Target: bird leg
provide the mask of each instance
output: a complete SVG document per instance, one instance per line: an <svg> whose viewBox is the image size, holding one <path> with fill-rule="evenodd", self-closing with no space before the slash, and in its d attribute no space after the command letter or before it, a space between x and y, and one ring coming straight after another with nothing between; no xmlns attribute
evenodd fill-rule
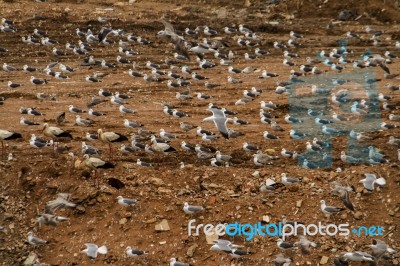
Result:
<svg viewBox="0 0 400 266"><path fill-rule="evenodd" d="M110 157L110 161L112 161L113 157L111 143L109 143L109 149Z"/></svg>
<svg viewBox="0 0 400 266"><path fill-rule="evenodd" d="M4 155L4 143L2 140L2 154L1 159L3 159Z"/></svg>
<svg viewBox="0 0 400 266"><path fill-rule="evenodd" d="M98 178L97 175L98 175L96 170L94 170L94 186L98 188L99 188Z"/></svg>

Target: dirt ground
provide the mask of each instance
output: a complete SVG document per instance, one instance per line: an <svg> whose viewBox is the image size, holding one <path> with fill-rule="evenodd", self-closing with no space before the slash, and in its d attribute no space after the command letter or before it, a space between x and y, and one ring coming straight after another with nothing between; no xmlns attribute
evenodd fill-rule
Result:
<svg viewBox="0 0 400 266"><path fill-rule="evenodd" d="M0 161L0 225L6 229L0 233L0 265L20 265L35 253L41 262L53 265L167 265L172 257L194 265L272 265L276 254L281 253L276 244L276 237L256 237L250 242L239 236L229 239L254 253L236 261L226 254L210 251L204 235L187 236L188 221L194 217L198 223L256 223L268 215L271 223L280 222L283 216L308 224L326 220L320 209L320 200L325 199L329 205L343 206L339 198L329 194L331 181L355 185L357 192L350 195L357 213L347 210L331 218L334 223L349 223L351 227L382 225L385 229L384 237L379 237L400 251L399 211L400 205L399 185L400 181L397 147L386 144L390 135L400 137L400 129L367 133L375 139L370 143L382 150L391 162L378 166L345 164L340 159L340 152L346 149L348 139L344 136L335 137L333 143L333 169L302 169L295 160L283 158L279 153L282 148L300 153L305 152L305 140L295 141L288 136L291 125L283 120L288 111L288 97L274 93L277 81L287 81L291 67L282 65L282 51L272 47L274 41L287 42L291 30L305 35L301 47L288 49L301 55L293 61L300 65L321 50L330 51L348 31L358 32L366 37L359 41L350 40L348 45L355 52L348 58L355 59L371 46L363 29L366 24L384 32L380 46L371 48L373 53L383 53L387 50L397 52L393 46L399 35L398 10L379 1L349 1L341 6L330 1L290 1L275 5L267 5L260 1L252 1L248 7L239 2L217 1L165 1L137 1L131 4L112 1L50 1L45 3L6 1L0 3L1 16L15 21L16 33L0 33L0 46L10 50L5 54L0 53L1 64L7 63L16 67L18 71L0 71L0 95L6 98L4 105L0 105L0 128L21 133L24 139L5 141L7 152L12 152L14 159ZM143 67L148 60L162 64L161 70L169 70L163 62L166 57L172 57L173 47L155 35L164 27L158 20L163 17L179 30L206 25L217 30L231 46L223 50L236 53L233 66L241 69L250 65L258 69L250 74L228 74L243 81L239 84L229 84L227 67L218 65L211 69L200 69L194 59L176 65L186 65L221 86L213 89L204 88L204 82L189 79L191 95L199 91L213 96L210 100L201 101L196 98L186 101L177 100L174 94L187 88L169 89L165 83L149 82L127 75L133 64L118 64L114 69L81 65L84 58L67 51L67 56L57 57L51 53L53 46L23 44L21 37L32 33L35 28L45 30L50 38L59 42L55 47L64 50L67 42L76 45L81 38L75 34L75 28L90 29L96 34L104 25L150 39L151 45L143 45L133 42L127 46L140 54L128 59ZM82 160L81 141L85 141L85 132L114 131L127 136L138 131L123 127L123 118L142 123L144 129L158 133L161 128L179 136L170 143L178 151L169 155L152 155L143 151L125 155L119 152L119 143L113 144L115 169L100 171L100 189L94 186L92 177L74 167L75 159L67 154L72 152ZM182 140L195 144L205 144L192 130L185 134L179 127L179 121L189 122L217 133L214 124L201 121L211 113L206 110L210 102L237 112L239 117L252 123L245 126L229 124L230 128L243 132L244 136L227 140L222 137L208 145L234 157L229 167L211 167L209 160L199 160L194 153L182 151L180 144ZM43 138L42 126L24 126L19 123L19 107L35 107L45 115L34 119L36 123L55 125L55 116L62 111L66 111L66 122L60 127L73 135L73 141L61 141L70 150L62 154L54 154L51 148L35 149L28 144L31 133ZM329 257L328 266L340 252L360 250L370 252L371 237L351 235L347 238L338 236L309 238L321 244L306 256L297 251L291 254L295 265L318 265L323 257ZM75 115L67 111L70 104L87 110L86 104L101 88L130 95L126 106L135 110L136 114L122 114L107 100L93 108L107 115L93 118L94 125L87 127L75 125ZM234 35L223 34L222 27L243 24L256 32L261 37L260 48L269 50L272 54L250 61L244 60L244 54L255 49L237 46ZM58 193L70 193L78 208L57 210L56 214L71 219L56 226L38 226L35 218ZM24 64L42 69L55 60L77 69L68 75L70 79L60 80L47 76L43 72L27 73L21 70ZM267 177L279 181L282 172L302 178L303 182L288 189L282 186L270 193L260 192L259 186ZM260 123L259 114L261 100L275 102L279 107L273 112L284 131L275 133L269 125ZM252 153L243 151L242 145L245 140L278 157L271 165L260 167L254 166ZM98 60L116 63L118 44L104 45L93 42L91 54ZM386 177L387 186L368 194L358 182L367 171ZM350 7L360 18L356 21L343 22L330 32L325 29L329 20L336 17L339 11ZM107 246L109 252L93 261L80 252L88 242ZM262 88L263 94L247 105L235 105L244 89ZM189 114L190 118L167 117L162 110L161 102L166 102ZM392 93L385 87L387 83L400 84L398 79L378 82L379 92L393 96L392 103L400 106L399 91ZM185 215L182 209L184 202L206 207L198 216ZM141 201L135 208L122 208L115 199L119 195ZM124 254L127 246L150 251L148 255L138 258L129 258ZM27 231L50 242L38 247L27 244ZM100 83L87 83L84 77L95 72L107 73ZM108 146L98 141L90 142L102 151L101 159L108 160ZM34 86L29 81L31 75L49 80L47 85ZM263 69L280 74L276 79L258 79ZM155 225L167 219L170 230L156 233ZM39 92L56 95L56 100L38 100L35 95ZM276 140L264 140L262 134L265 129L281 137ZM388 122L388 113L400 114L398 110L391 111L382 110L382 120ZM8 89L8 80L23 84L19 89ZM138 158L154 165L148 168L135 165ZM393 259L378 265L398 265L400 261L395 255ZM396 58L389 68L398 74L400 65ZM378 78L383 78L383 70L376 68ZM205 36L201 34L187 39L200 40ZM98 17L109 18L108 22L99 22ZM332 71L320 63L317 68ZM209 53L206 59L218 62ZM139 69L140 73L151 73L148 69ZM257 170L261 173L259 177L251 175ZM179 162L184 162L185 168L179 169ZM348 64L345 71L352 71L352 66ZM109 39L119 42L118 36ZM339 166L343 172L335 172Z"/></svg>

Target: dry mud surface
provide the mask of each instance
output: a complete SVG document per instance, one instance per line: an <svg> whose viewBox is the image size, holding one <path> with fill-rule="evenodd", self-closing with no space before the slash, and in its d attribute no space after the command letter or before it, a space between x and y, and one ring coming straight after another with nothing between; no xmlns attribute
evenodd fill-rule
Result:
<svg viewBox="0 0 400 266"><path fill-rule="evenodd" d="M367 14L364 6L355 1L353 7L361 17L358 21L344 22L331 32L326 31L327 22L341 10L337 4L303 1L297 11L294 3L268 6L258 1L245 8L241 3L228 4L221 1L210 1L210 7L199 1L143 1L131 4L108 1L90 2L59 1L43 3L14 1L10 3L0 3L1 16L16 21L17 33L0 33L0 45L10 51L0 55L1 63L7 62L19 70L11 72L0 71L0 95L7 98L0 108L0 128L22 133L23 140L7 141L7 152L13 152L14 161L0 160L0 225L5 226L5 232L0 232L0 265L21 265L30 254L36 253L40 261L54 265L167 265L171 257L196 265L272 265L274 256L281 252L276 246L276 237L255 237L251 242L239 237L229 239L255 253L239 260L232 260L229 255L210 251L204 235L188 237L187 222L193 218L182 211L184 202L206 207L202 213L194 217L198 223L257 223L267 215L272 223L281 221L283 215L292 220L298 220L307 224L325 220L319 201L324 198L330 205L343 206L339 198L329 194L331 181L354 185L358 191L350 195L358 215L347 210L331 218L334 223L349 223L352 227L378 225L385 227L385 236L380 238L399 250L399 185L400 179L396 147L386 144L390 135L400 137L399 129L366 133L375 140L365 143L380 148L391 162L378 166L345 164L340 159L340 152L347 149L347 136L333 137L333 169L302 169L296 160L283 158L279 152L283 148L300 153L305 152L305 140L295 141L289 137L290 125L283 120L288 111L288 96L275 94L276 81L286 81L291 67L282 65L282 51L272 47L274 41L287 42L291 29L304 35L301 48L292 48L288 51L299 53L301 57L293 61L300 65L321 50L331 51L349 30L365 35L363 26L370 25L375 29L385 31L380 47L372 47L369 41L349 41L349 46L355 53L348 58L356 59L370 46L373 53L382 53L387 50L395 51L394 44L399 33L399 26L391 15L395 8L370 1L365 6L377 6ZM158 20L163 16L179 30L207 25L218 30L221 37L231 45L223 51L232 50L236 55L233 66L241 69L247 66L257 67L256 71L249 74L230 74L244 83L229 85L227 67L218 65L213 69L200 70L193 54L190 62L177 63L178 66L186 65L221 86L208 90L202 81L189 80L191 93L200 92L212 95L211 100L175 100L175 93L187 88L169 89L165 83L148 83L141 79L128 76L129 65L118 64L114 70L95 66L81 66L84 56L79 57L70 51L66 56L58 57L52 54L52 47L23 44L21 37L32 33L34 28L44 29L59 44L55 46L65 51L65 43L77 44L82 39L75 34L75 28L90 29L96 33L105 25L151 40L150 46L131 42L128 47L140 53L130 59L143 67L148 60L159 63L172 56L173 47L155 36L164 27ZM100 189L93 186L93 178L74 167L74 159L66 154L54 154L51 148L38 149L28 146L31 133L44 138L41 126L23 126L19 124L21 106L34 107L46 115L35 118L35 122L55 125L55 116L62 111L66 111L66 122L60 127L73 134L73 140L61 142L82 160L81 145L86 132L95 132L100 128L129 136L134 131L123 127L123 118L144 124L144 129L158 133L160 127L179 136L170 143L178 152L159 156L141 152L124 155L119 152L119 143L113 144L115 169L100 171ZM222 152L234 156L229 168L211 166L209 160L200 160L192 153L182 151L179 144L183 140L195 144L204 144L193 129L186 134L179 127L179 121L186 121L217 133L212 123L205 123L201 120L210 114L206 109L210 102L238 112L238 117L252 123L246 126L228 125L233 129L243 132L244 136L227 140L221 138L209 144ZM291 254L295 265L318 265L323 255L329 258L328 265L340 252L358 250L369 251L370 237L349 235L350 237L329 236L312 238L321 244L307 256L297 251ZM89 127L76 126L74 114L67 111L70 104L87 110L86 103L101 88L130 95L127 106L138 112L132 115L122 114L108 101L93 108L108 115L94 118L95 124ZM243 24L255 31L261 37L260 48L272 51L269 55L250 61L244 60L244 52L253 52L255 48L239 47L232 35L222 34L222 27ZM71 219L54 227L36 225L35 216L43 211L45 204L60 192L72 194L72 199L80 208L59 210L55 213ZM58 80L41 72L31 74L21 71L24 63L41 69L54 60L76 68L68 80ZM279 181L281 172L303 178L301 185L289 188L281 186L271 193L259 192L259 186L267 177ZM275 133L269 125L261 123L258 115L261 100L275 102L279 107L273 112L284 131ZM279 158L263 168L253 165L252 153L243 151L242 145L246 140ZM387 179L387 185L374 193L367 193L358 182L366 172L379 174ZM93 51L89 53L97 59L116 63L118 44L106 45L92 43ZM99 255L93 262L80 252L87 242L108 246L108 255ZM235 105L244 89L262 88L263 94L247 105ZM168 102L192 117L182 119L165 116L160 102ZM393 96L392 103L400 106L399 92L391 93L384 85L389 82L399 86L399 79L378 82L378 91ZM46 245L34 247L26 243L28 230L49 241ZM125 254L126 245L146 250L151 254L140 258L128 258ZM119 195L140 200L140 204L130 209L119 206L116 199ZM84 77L98 71L109 74L98 83L87 83ZM101 158L108 161L108 146L98 141L89 143L102 150ZM46 86L34 86L28 81L31 75L49 80ZM156 232L154 227L164 219L168 221L170 231ZM278 78L258 79L263 69L280 74ZM56 101L36 99L37 92L56 95ZM281 137L276 140L264 140L262 134L265 129ZM6 88L9 80L23 84L18 90ZM388 113L400 114L398 110L390 111L382 110L382 120L388 122ZM136 166L137 158L152 163L152 167ZM390 68L394 74L399 72L399 64L396 58ZM386 265L398 264L398 259L379 263ZM109 22L99 23L97 17L110 18ZM383 70L375 68L378 78L383 78ZM200 40L205 36L201 34L187 39ZM333 71L319 63L318 69ZM383 24L381 17L390 19L389 24ZM179 162L185 162L185 169L179 169ZM257 169L262 177L251 176ZM270 25L268 21L277 21L278 25ZM138 69L143 73L150 73L148 69ZM207 59L217 62L209 53ZM354 70L348 63L346 71ZM338 166L344 171L335 173ZM118 36L109 38L118 42Z"/></svg>

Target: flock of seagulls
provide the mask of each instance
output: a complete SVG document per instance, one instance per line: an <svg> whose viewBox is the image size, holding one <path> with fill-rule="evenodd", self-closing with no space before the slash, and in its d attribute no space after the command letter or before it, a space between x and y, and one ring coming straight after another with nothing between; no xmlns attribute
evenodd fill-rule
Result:
<svg viewBox="0 0 400 266"><path fill-rule="evenodd" d="M306 58L307 36L291 31L286 41L266 42L261 35L242 25L215 29L205 26L177 31L168 21L160 20L164 26L155 39L149 39L108 26L95 33L95 29L76 29L78 43L62 43L51 37L52 32L39 29L19 37L25 45L49 50L58 61L41 67L3 63L3 71L12 79L15 72L21 71L32 74L29 80L8 80L7 86L10 91L27 91L29 82L34 88L38 102L57 102L60 96L46 93L46 86L65 86L78 78L77 74L85 68L99 70L81 80L97 90L87 103L87 110L69 103L65 108L59 108L53 120L37 121L46 115L36 107L20 107L20 123L31 135L18 133L12 125L1 124L2 160L6 159L7 149L5 143L19 139L30 140L13 151L29 146L35 149L53 149L53 153L66 153L75 160L74 168L94 171L95 186L100 188L99 170L113 169L124 156L133 156L138 167L154 168L180 152L200 165L204 164L214 167L239 167L248 162L216 148L218 144L242 150L246 157L253 157L249 164L256 168L268 167L278 160L287 160L296 167L319 168L320 163L304 158L304 154L319 154L323 160L342 161L345 167L355 164L380 165L400 160L400 139L395 136L399 127L397 74L391 72L389 65L395 63L397 44L387 43L384 54L367 52L351 51L348 47L342 46L329 52L319 51L316 59ZM334 79L330 85L338 86L338 90L330 92L330 100L336 111L326 113L320 107L305 109L306 118L293 116L282 104L274 103L271 98L289 97L291 93L290 86L306 83L308 76L336 74L365 67L384 72L384 79L389 83L383 88L385 81L372 77L364 77L367 85L375 84L392 95L363 95L356 99L351 99L353 84L351 80ZM155 97L161 88L171 96L154 105L154 121L140 122L142 109L132 103L141 95L135 88L126 95L106 89L100 84L116 71L123 72L126 80L138 82L143 87L157 88L150 93ZM344 252L333 261L334 265L349 265L349 261L377 262L391 257L396 252L382 240L374 239L371 253L358 250ZM339 125L357 120L370 113L369 97L377 97L382 106L381 132L361 132L342 130ZM335 182L330 194L339 197L344 207L329 206L326 199L320 199L320 211L328 220L346 209L353 213L360 207L353 204L349 198L355 191L354 186ZM370 146L367 160L341 150L339 158L327 153L333 147L328 138L343 135ZM58 208L76 208L67 194L61 194L56 200L48 203L43 214L38 215L37 224L57 226L69 218L53 215ZM310 254L310 247L317 249L318 245L301 236L296 244L277 239L277 247L285 253L276 254L274 265L290 265L296 261L285 252L300 248L304 256ZM140 50L153 49L156 42L174 51L163 62L147 61L143 66L134 60L141 54ZM270 177L260 184L260 191L273 192L280 184L286 187L302 185L302 178L281 172L279 183ZM211 250L224 252L236 260L254 253L226 240L215 240ZM383 51L378 47L385 41L380 38L384 34L367 27L364 32L346 32L348 43L361 42L360 34L370 37L371 50ZM371 173L363 173L366 177L358 182L370 193L375 193L375 186L384 187L387 179ZM261 87L251 86L239 93L241 99L220 107L212 102L219 100L216 92L222 94L221 99L228 94L239 95L236 86L258 83ZM91 259L96 259L99 254L107 254L107 247L85 242L84 252ZM270 69L256 68L252 64L268 66L273 54L282 54L282 71L275 73ZM3 36L18 35L18 24L3 18L1 29ZM121 117L118 132L102 130L109 127L106 117L113 111ZM98 59L100 47L111 47L118 54L114 60ZM77 150L59 144L68 140L73 143L78 142L75 126L86 132ZM397 157L388 149L382 151L373 146L376 138L384 139L388 144L397 148ZM206 212L206 208L184 202L183 213L190 215ZM162 128L156 133L148 128L158 126L158 118L163 116L171 123L170 132ZM46 240L37 238L31 230L26 241L33 246L49 244ZM127 246L125 252L128 257L137 257L152 253ZM138 204L138 200L117 196L118 204L127 208ZM299 130L303 125L319 128L321 139ZM327 88L314 86L305 87L309 95L323 95ZM183 266L189 264L170 258L170 266ZM290 140L304 143L303 147L288 148ZM280 152L265 151L265 147L280 145ZM0 108L7 108L7 102L13 100L0 97ZM0 52L4 58L13 49L0 47ZM108 146L108 157L98 146L98 142ZM84 58L80 66L70 66L68 61L80 60ZM222 80L213 76L214 67L217 72L226 74ZM268 79L276 82L275 88L263 84ZM175 168L186 169L185 161L180 161ZM117 157L113 147L120 142ZM74 115L75 119L69 122L66 114ZM44 138L35 136L39 128ZM252 139L246 137L247 133L256 133ZM110 108L110 112L102 111L101 106ZM344 106L349 109L345 112L338 112ZM188 142L197 137L197 144ZM285 74L288 80L278 80ZM243 119L246 114L252 120ZM197 88L193 95L191 88ZM244 140L241 144L236 139ZM243 69L238 67L247 64Z"/></svg>

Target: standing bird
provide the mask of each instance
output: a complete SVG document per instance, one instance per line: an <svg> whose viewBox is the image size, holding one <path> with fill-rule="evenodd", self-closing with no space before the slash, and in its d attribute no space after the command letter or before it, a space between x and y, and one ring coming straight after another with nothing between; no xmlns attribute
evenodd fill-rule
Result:
<svg viewBox="0 0 400 266"><path fill-rule="evenodd" d="M119 196L115 199L118 199L118 204L125 207L132 206L138 203L138 200L134 199L125 198L121 196Z"/></svg>
<svg viewBox="0 0 400 266"><path fill-rule="evenodd" d="M91 157L87 154L85 154L84 157L85 160L83 161L84 165L95 172L95 184L96 182L98 187L99 186L97 178L97 170L100 169L108 169L116 167L111 163L110 162L106 162L98 158L92 157Z"/></svg>
<svg viewBox="0 0 400 266"><path fill-rule="evenodd" d="M0 129L0 139L2 143L2 159L4 155L4 140L9 140L22 138L22 135L19 133L12 132L5 130Z"/></svg>
<svg viewBox="0 0 400 266"><path fill-rule="evenodd" d="M59 138L73 138L71 134L68 132L61 129L57 127L52 127L47 124L49 123L45 123L43 126L43 130L42 130L45 136L52 138L53 140Z"/></svg>
<svg viewBox="0 0 400 266"><path fill-rule="evenodd" d="M335 206L327 206L324 200L322 200L320 201L321 205L321 209L322 211L329 220L331 214L336 213L337 213L344 210L343 208L333 207Z"/></svg>
<svg viewBox="0 0 400 266"><path fill-rule="evenodd" d="M185 201L183 209L186 214L194 214L199 212L205 209L201 206L198 206L190 205L186 202Z"/></svg>
<svg viewBox="0 0 400 266"><path fill-rule="evenodd" d="M97 131L99 139L104 143L109 145L110 156L110 160L112 160L113 156L111 143L116 142L120 142L128 140L129 139L125 136L121 134L113 132L103 132L102 129L98 129L98 131Z"/></svg>
<svg viewBox="0 0 400 266"><path fill-rule="evenodd" d="M136 249L132 249L129 245L126 249L126 253L128 257L137 257L142 255L149 254L149 252L148 251L138 250Z"/></svg>

